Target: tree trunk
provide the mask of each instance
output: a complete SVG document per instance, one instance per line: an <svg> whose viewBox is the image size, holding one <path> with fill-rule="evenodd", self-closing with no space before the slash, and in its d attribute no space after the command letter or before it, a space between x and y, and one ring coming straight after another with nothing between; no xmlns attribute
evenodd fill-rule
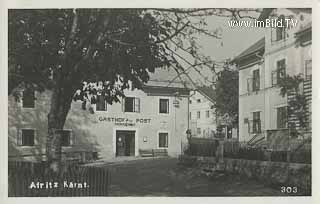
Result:
<svg viewBox="0 0 320 204"><path fill-rule="evenodd" d="M58 172L60 169L62 154L61 156L62 151L61 144L61 131L58 131L63 129L71 104L72 100L72 94L68 91L63 88L59 88L54 90L52 94L51 99L50 110L48 114L48 132L46 144L46 153L48 164L51 170Z"/></svg>

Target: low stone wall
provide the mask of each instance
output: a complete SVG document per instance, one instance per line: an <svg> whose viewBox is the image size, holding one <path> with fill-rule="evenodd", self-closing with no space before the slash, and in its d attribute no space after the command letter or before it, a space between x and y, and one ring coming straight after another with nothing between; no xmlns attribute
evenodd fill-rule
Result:
<svg viewBox="0 0 320 204"><path fill-rule="evenodd" d="M276 186L280 189L281 187L290 188L297 188L299 193L303 193L305 195L311 195L311 165L309 164L279 162L277 162L250 160L235 159L225 158L219 161L214 157L198 157L182 156L179 161L188 165L193 165L202 169L213 171L224 171L230 173L234 173L246 176L258 180L267 185Z"/></svg>

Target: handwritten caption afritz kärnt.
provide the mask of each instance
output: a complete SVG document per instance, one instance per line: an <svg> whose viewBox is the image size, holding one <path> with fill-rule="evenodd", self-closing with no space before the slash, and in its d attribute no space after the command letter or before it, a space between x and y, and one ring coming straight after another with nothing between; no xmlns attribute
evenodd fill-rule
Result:
<svg viewBox="0 0 320 204"><path fill-rule="evenodd" d="M42 182L36 181L38 182L32 181L31 184L29 186L30 189L46 189L61 188L76 188L80 189L85 188L89 188L89 184L86 182L78 182L68 181L66 180L62 182L52 181Z"/></svg>

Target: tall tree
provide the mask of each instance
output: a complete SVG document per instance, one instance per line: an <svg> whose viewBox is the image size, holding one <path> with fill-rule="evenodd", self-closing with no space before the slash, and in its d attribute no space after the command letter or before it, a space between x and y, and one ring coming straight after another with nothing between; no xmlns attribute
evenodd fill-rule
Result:
<svg viewBox="0 0 320 204"><path fill-rule="evenodd" d="M216 101L215 106L218 116L223 117L221 118L226 118L226 122L233 127L237 128L238 126L238 120L239 108L238 104L239 98L239 81L238 83L239 78L238 71L225 67L223 70L218 73L218 75L215 88L216 92Z"/></svg>
<svg viewBox="0 0 320 204"><path fill-rule="evenodd" d="M48 115L48 132L46 148L47 157L50 163L61 159L61 140L57 130L62 130L73 99L82 100L84 105L89 102L94 103L96 93L102 94L107 102L111 104L118 101L123 95L123 90L128 88L131 80L133 88L139 88L149 80L148 72L154 72L155 68L170 67L178 73L178 78L182 74L186 74L186 70L191 68L197 70L204 66L214 69L217 64L209 58L199 53L198 36L202 34L216 38L220 37L218 30L209 30L205 21L206 17L212 15L236 18L247 17L248 12L258 12L253 9L205 9L71 9L9 10L9 93L19 98L18 88L27 88L41 92L48 89L52 91L50 107Z"/></svg>

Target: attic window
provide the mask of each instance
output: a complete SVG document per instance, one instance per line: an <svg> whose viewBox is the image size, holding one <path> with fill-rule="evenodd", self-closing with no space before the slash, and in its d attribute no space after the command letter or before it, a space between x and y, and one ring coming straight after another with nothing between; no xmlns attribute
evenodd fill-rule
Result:
<svg viewBox="0 0 320 204"><path fill-rule="evenodd" d="M201 99L197 99L197 103L201 103Z"/></svg>

